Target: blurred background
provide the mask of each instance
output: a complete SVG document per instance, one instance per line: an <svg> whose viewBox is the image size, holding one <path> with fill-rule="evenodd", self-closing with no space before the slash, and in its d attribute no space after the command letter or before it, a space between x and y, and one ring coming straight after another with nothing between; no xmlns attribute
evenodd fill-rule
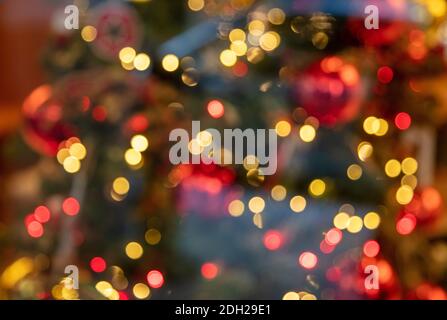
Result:
<svg viewBox="0 0 447 320"><path fill-rule="evenodd" d="M447 221L444 203L447 195L447 90L447 2L443 0L191 0L173 1L151 0L108 1L4 0L0 2L0 186L0 299L283 299L296 300L337 299L447 299ZM274 129L278 138L278 170L274 175L264 176L255 155L247 153L243 165L191 164L172 165L169 159L169 131L180 127L190 131L192 119L201 121L201 128ZM189 152L198 155L211 143L208 132L190 138ZM74 15L79 11L79 28L70 29Z"/></svg>

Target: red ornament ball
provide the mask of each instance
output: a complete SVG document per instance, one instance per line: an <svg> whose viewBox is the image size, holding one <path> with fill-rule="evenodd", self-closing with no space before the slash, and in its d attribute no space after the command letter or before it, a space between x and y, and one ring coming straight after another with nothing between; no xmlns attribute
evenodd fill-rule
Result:
<svg viewBox="0 0 447 320"><path fill-rule="evenodd" d="M360 104L360 100L362 95L360 74L355 66L344 61L338 57L334 56L325 58L312 66L302 74L298 75L294 87L296 102L305 109L309 116L316 117L322 125L331 126L348 122L357 116Z"/></svg>

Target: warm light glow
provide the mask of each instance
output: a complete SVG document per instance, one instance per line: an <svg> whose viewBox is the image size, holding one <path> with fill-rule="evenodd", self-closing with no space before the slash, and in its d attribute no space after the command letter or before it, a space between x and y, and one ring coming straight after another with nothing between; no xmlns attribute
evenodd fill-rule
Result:
<svg viewBox="0 0 447 320"><path fill-rule="evenodd" d="M178 57L173 54L167 54L162 60L162 68L169 72L173 72L178 69L179 65L179 61Z"/></svg>
<svg viewBox="0 0 447 320"><path fill-rule="evenodd" d="M146 151L149 145L148 140L145 136L141 135L134 135L131 140L131 144L132 148L139 152L142 152Z"/></svg>
<svg viewBox="0 0 447 320"><path fill-rule="evenodd" d="M145 299L149 297L150 295L150 290L148 286L142 283L138 283L133 287L132 291L135 297L139 299Z"/></svg>
<svg viewBox="0 0 447 320"><path fill-rule="evenodd" d="M277 185L273 187L271 191L271 197L276 201L281 201L285 199L287 194L287 191L285 187L281 185Z"/></svg>
<svg viewBox="0 0 447 320"><path fill-rule="evenodd" d="M237 61L237 56L235 52L231 50L227 49L225 50L223 50L220 55L220 61L223 65L227 67L231 67L235 65Z"/></svg>
<svg viewBox="0 0 447 320"><path fill-rule="evenodd" d="M317 180L313 180L309 186L309 191L311 195L315 197L319 197L323 195L325 193L326 189L326 184L323 180L319 179L315 179Z"/></svg>
<svg viewBox="0 0 447 320"><path fill-rule="evenodd" d="M129 64L133 62L136 56L136 50L130 47L124 47L126 48L122 48L119 53L119 59L120 59L122 63Z"/></svg>
<svg viewBox="0 0 447 320"><path fill-rule="evenodd" d="M300 138L305 142L311 142L315 139L316 135L316 131L314 127L310 125L304 125L300 128L299 132Z"/></svg>
<svg viewBox="0 0 447 320"><path fill-rule="evenodd" d="M290 206L291 210L297 213L299 213L305 210L306 206L307 203L305 198L301 196L294 196L290 201Z"/></svg>
<svg viewBox="0 0 447 320"><path fill-rule="evenodd" d="M339 229L342 230L346 229L348 227L350 219L350 217L347 213L341 212L334 217L333 222L334 226Z"/></svg>
<svg viewBox="0 0 447 320"><path fill-rule="evenodd" d="M317 257L314 253L310 252L303 252L299 257L299 263L303 268L308 269L314 269L318 262L318 258Z"/></svg>
<svg viewBox="0 0 447 320"><path fill-rule="evenodd" d="M139 53L135 58L133 61L134 68L140 71L143 71L149 68L150 64L150 58L147 54L143 53Z"/></svg>
<svg viewBox="0 0 447 320"><path fill-rule="evenodd" d="M399 204L404 205L409 204L413 198L414 194L414 192L412 188L406 185L403 185L397 190L396 195L396 199Z"/></svg>
<svg viewBox="0 0 447 320"><path fill-rule="evenodd" d="M97 35L97 29L94 27L89 25L84 27L83 27L81 31L81 36L84 41L88 42L92 42L96 39Z"/></svg>
<svg viewBox="0 0 447 320"><path fill-rule="evenodd" d="M275 128L276 134L281 137L286 137L290 134L291 130L291 126L289 122L284 120L280 120L282 121L277 122Z"/></svg>
<svg viewBox="0 0 447 320"><path fill-rule="evenodd" d="M234 200L232 201L231 201L228 207L228 211L230 215L234 217L238 217L242 215L244 213L244 209L245 207L243 202L239 200Z"/></svg>
<svg viewBox="0 0 447 320"><path fill-rule="evenodd" d="M116 178L113 183L113 191L117 194L122 196L123 195L127 194L130 188L130 185L127 179L123 177L118 177L120 178Z"/></svg>
<svg viewBox="0 0 447 320"><path fill-rule="evenodd" d="M347 175L350 180L356 180L360 179L363 173L363 172L362 168L358 165L356 164L352 164L354 165L349 166L347 170Z"/></svg>
<svg viewBox="0 0 447 320"><path fill-rule="evenodd" d="M385 172L388 177L394 178L400 175L401 171L401 166L400 162L394 159L392 159L388 161L385 166Z"/></svg>
<svg viewBox="0 0 447 320"><path fill-rule="evenodd" d="M161 272L157 270L151 270L153 271L149 271L147 275L147 279L148 283L151 288L160 288L163 286L164 282L164 278Z"/></svg>
<svg viewBox="0 0 447 320"><path fill-rule="evenodd" d="M127 244L125 248L126 255L131 259L135 260L140 258L143 254L143 248L139 243L135 242L131 242Z"/></svg>
<svg viewBox="0 0 447 320"><path fill-rule="evenodd" d="M363 221L360 217L356 216L352 216L351 218L350 216L349 222L347 227L347 231L351 233L357 233L361 231L363 226Z"/></svg>
<svg viewBox="0 0 447 320"><path fill-rule="evenodd" d="M380 216L375 212L370 212L366 214L363 219L364 226L368 229L372 230L377 229L380 224L380 220L381 222Z"/></svg>
<svg viewBox="0 0 447 320"><path fill-rule="evenodd" d="M264 210L265 206L265 202L261 197L257 197L257 196L250 199L248 205L249 209L254 213L260 213Z"/></svg>

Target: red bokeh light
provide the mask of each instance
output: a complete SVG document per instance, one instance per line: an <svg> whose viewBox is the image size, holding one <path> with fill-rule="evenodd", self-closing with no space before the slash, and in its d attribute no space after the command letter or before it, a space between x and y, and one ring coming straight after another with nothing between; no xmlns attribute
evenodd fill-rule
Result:
<svg viewBox="0 0 447 320"><path fill-rule="evenodd" d="M269 250L273 250L271 251L277 250L282 246L283 242L283 235L278 231L274 230L270 230L265 233L263 240L264 246Z"/></svg>
<svg viewBox="0 0 447 320"><path fill-rule="evenodd" d="M377 77L380 82L384 84L388 84L389 83L393 80L394 74L393 70L390 67L386 66L382 66L384 67L380 67L377 72Z"/></svg>
<svg viewBox="0 0 447 320"><path fill-rule="evenodd" d="M342 232L337 228L332 228L326 233L325 238L325 242L330 245L333 246L337 245L342 239Z"/></svg>
<svg viewBox="0 0 447 320"><path fill-rule="evenodd" d="M28 233L31 237L36 238L38 238L42 236L44 232L44 231L43 227L41 223L37 221L32 221L28 224L27 229Z"/></svg>
<svg viewBox="0 0 447 320"><path fill-rule="evenodd" d="M404 216L397 221L396 228L397 232L402 235L407 235L411 233L415 228L416 226L416 219L414 215L410 214L405 214Z"/></svg>
<svg viewBox="0 0 447 320"><path fill-rule="evenodd" d="M101 122L105 121L107 117L107 113L105 108L101 106L98 106L93 109L92 114L93 119L99 122Z"/></svg>
<svg viewBox="0 0 447 320"><path fill-rule="evenodd" d="M40 206L36 208L34 212L34 217L37 221L41 223L45 223L49 221L51 215L49 209L45 206Z"/></svg>
<svg viewBox="0 0 447 320"><path fill-rule="evenodd" d="M90 266L93 271L97 273L99 273L103 272L106 268L107 267L106 262L103 258L99 257L93 257L90 262Z"/></svg>
<svg viewBox="0 0 447 320"><path fill-rule="evenodd" d="M164 283L164 278L161 272L157 270L151 270L153 271L149 271L147 275L147 281L150 287L158 289L156 288L158 288L162 287Z"/></svg>
<svg viewBox="0 0 447 320"><path fill-rule="evenodd" d="M201 268L201 273L204 278L210 280L214 279L218 274L219 273L219 269L217 265L217 264L209 262L208 263L204 263Z"/></svg>
<svg viewBox="0 0 447 320"><path fill-rule="evenodd" d="M363 252L366 256L371 258L376 257L380 250L380 246L378 242L374 240L370 240L365 243L363 247Z"/></svg>
<svg viewBox="0 0 447 320"><path fill-rule="evenodd" d="M64 213L70 216L73 216L78 214L80 209L80 205L77 199L76 199L72 197L65 199L62 205L62 210L63 208Z"/></svg>
<svg viewBox="0 0 447 320"><path fill-rule="evenodd" d="M303 268L308 269L314 269L318 262L318 258L317 257L314 253L310 252L303 252L299 257L299 263Z"/></svg>
<svg viewBox="0 0 447 320"><path fill-rule="evenodd" d="M409 114L405 112L400 112L402 113L398 113L395 118L395 124L398 129L403 130L407 130L411 125L412 120L410 115Z"/></svg>
<svg viewBox="0 0 447 320"><path fill-rule="evenodd" d="M224 106L220 101L216 100L211 100L208 104L207 106L207 110L211 117L216 118L216 119L222 117L224 114Z"/></svg>

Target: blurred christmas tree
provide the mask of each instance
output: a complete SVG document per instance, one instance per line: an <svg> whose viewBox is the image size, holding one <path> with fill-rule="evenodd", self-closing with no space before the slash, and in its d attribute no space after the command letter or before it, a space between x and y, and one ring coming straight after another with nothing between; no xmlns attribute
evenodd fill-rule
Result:
<svg viewBox="0 0 447 320"><path fill-rule="evenodd" d="M63 29L63 13L55 14L53 40L46 48L43 61L50 81L32 91L23 104L23 135L12 138L5 151L12 174L9 184L18 218L3 237L10 242L5 244L5 260L0 281L0 292L6 298L107 299L188 297L201 298L285 298L289 299L340 298L392 298L445 299L447 261L446 222L443 206L446 160L442 151L446 120L444 54L446 5L444 1L367 1L380 7L380 29L367 30L364 26L364 6L352 1L275 1L233 0L141 1L75 1L81 12L81 30L72 32ZM265 177L256 160L251 165L248 154L244 166L222 166L214 164L172 165L169 161L169 132L175 128L189 128L192 119L201 121L202 128L274 128L279 138L277 174ZM65 285L64 270L72 265L80 269L80 290L71 289ZM378 268L380 289L364 287L364 268L370 264ZM206 146L205 133L192 138L191 145Z"/></svg>

